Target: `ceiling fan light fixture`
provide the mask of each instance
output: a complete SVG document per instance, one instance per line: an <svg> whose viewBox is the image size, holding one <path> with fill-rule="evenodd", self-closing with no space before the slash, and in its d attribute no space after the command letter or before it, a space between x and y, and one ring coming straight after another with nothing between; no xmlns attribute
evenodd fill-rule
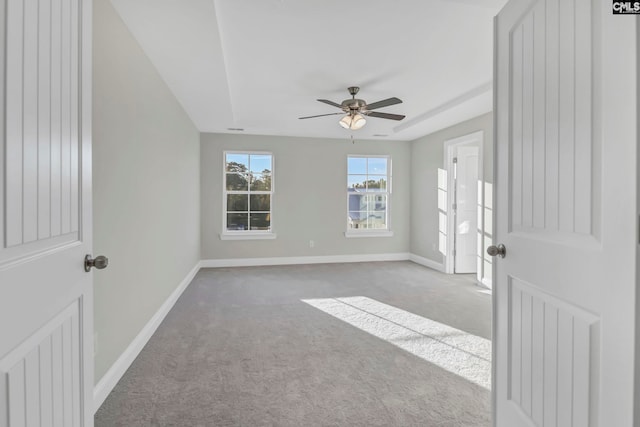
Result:
<svg viewBox="0 0 640 427"><path fill-rule="evenodd" d="M340 126L346 129L357 130L362 128L366 123L366 119L360 114L348 114L343 117L339 122Z"/></svg>
<svg viewBox="0 0 640 427"><path fill-rule="evenodd" d="M360 114L356 114L352 119L351 129L356 130L357 130L363 127L366 123L366 119Z"/></svg>
<svg viewBox="0 0 640 427"><path fill-rule="evenodd" d="M339 122L340 126L346 129L349 129L351 126L352 120L350 115L345 115Z"/></svg>

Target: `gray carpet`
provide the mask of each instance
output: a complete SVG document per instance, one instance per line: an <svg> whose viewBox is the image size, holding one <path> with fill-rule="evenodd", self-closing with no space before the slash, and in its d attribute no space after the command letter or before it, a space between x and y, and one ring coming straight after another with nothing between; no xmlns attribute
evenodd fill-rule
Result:
<svg viewBox="0 0 640 427"><path fill-rule="evenodd" d="M370 263L202 269L95 416L96 426L395 426L490 426L490 391L413 354L302 301L312 299L361 297L409 312L479 337L490 339L491 296L480 292L470 276L448 276L409 262Z"/></svg>

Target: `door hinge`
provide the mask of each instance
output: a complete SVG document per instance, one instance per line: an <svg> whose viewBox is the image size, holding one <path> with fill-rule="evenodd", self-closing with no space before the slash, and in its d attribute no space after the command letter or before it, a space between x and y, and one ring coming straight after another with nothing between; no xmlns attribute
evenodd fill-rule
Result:
<svg viewBox="0 0 640 427"><path fill-rule="evenodd" d="M452 206L453 211L454 210L457 210L457 205L455 202Z"/></svg>

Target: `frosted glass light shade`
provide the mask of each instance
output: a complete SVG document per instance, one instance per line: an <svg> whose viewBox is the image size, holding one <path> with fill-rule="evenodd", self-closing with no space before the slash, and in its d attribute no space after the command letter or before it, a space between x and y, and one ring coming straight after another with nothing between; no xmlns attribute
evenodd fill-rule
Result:
<svg viewBox="0 0 640 427"><path fill-rule="evenodd" d="M352 123L351 116L349 115L345 115L339 122L340 126L341 126L346 129L349 129L351 126L351 121Z"/></svg>
<svg viewBox="0 0 640 427"><path fill-rule="evenodd" d="M357 114L353 117L351 125L351 129L356 130L357 130L363 127L366 123L366 121L364 117L360 114Z"/></svg>
<svg viewBox="0 0 640 427"><path fill-rule="evenodd" d="M366 123L366 119L360 114L356 114L354 115L347 115L342 118L339 123L342 127L346 129L357 130L362 128Z"/></svg>

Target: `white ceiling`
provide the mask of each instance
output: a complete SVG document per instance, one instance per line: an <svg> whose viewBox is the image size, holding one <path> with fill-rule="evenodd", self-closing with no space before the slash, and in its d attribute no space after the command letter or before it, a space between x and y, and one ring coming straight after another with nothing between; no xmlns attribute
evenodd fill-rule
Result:
<svg viewBox="0 0 640 427"><path fill-rule="evenodd" d="M352 132L356 139L412 140L491 110L493 18L507 0L138 0L111 0L120 15L199 130L203 132L236 133L228 128L242 128L248 134L349 138L352 133L338 126L339 115L299 121L301 116L338 112L336 108L316 101L319 97L339 102L350 97L346 88L353 85L362 87L358 97L370 103L395 96L405 102L376 111L407 115L402 122L369 117L365 128Z"/></svg>

